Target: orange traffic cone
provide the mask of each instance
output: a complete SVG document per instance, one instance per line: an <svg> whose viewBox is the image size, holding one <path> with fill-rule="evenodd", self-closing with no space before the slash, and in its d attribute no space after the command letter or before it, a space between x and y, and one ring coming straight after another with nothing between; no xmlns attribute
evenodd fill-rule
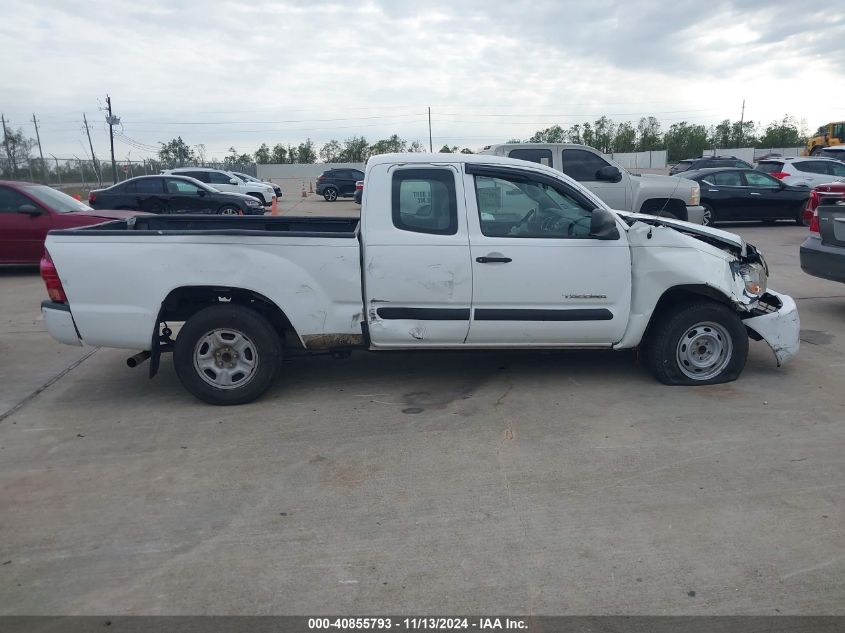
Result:
<svg viewBox="0 0 845 633"><path fill-rule="evenodd" d="M80 201L81 201L81 197L80 194L78 194L74 193L76 194L72 194L72 196L75 200Z"/></svg>
<svg viewBox="0 0 845 633"><path fill-rule="evenodd" d="M271 206L271 211L270 215L275 216L279 215L278 204L278 198L275 196L273 196Z"/></svg>
<svg viewBox="0 0 845 633"><path fill-rule="evenodd" d="M302 182L301 193L301 197L303 197L303 198L307 196L304 185L304 181Z"/></svg>
<svg viewBox="0 0 845 633"><path fill-rule="evenodd" d="M313 184L310 180L309 183L309 194L313 193Z"/></svg>

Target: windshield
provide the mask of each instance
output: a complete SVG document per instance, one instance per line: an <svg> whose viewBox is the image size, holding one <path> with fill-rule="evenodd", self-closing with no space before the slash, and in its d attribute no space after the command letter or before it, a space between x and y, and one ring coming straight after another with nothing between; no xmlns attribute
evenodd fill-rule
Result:
<svg viewBox="0 0 845 633"><path fill-rule="evenodd" d="M91 207L75 199L68 195L50 187L42 185L27 186L25 191L45 206L57 213L65 213L91 210Z"/></svg>

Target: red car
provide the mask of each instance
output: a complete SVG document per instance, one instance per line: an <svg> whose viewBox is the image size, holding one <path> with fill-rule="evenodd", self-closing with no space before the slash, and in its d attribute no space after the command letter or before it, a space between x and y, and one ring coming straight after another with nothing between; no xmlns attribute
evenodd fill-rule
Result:
<svg viewBox="0 0 845 633"><path fill-rule="evenodd" d="M120 219L140 214L134 211L95 211L85 204L53 188L40 184L0 180L0 264L38 264L43 253L46 234L50 229L64 229L101 223L113 219Z"/></svg>
<svg viewBox="0 0 845 633"><path fill-rule="evenodd" d="M805 224L810 225L815 209L821 204L830 204L845 200L845 182L832 182L815 186L812 191L811 196L804 210L804 218Z"/></svg>

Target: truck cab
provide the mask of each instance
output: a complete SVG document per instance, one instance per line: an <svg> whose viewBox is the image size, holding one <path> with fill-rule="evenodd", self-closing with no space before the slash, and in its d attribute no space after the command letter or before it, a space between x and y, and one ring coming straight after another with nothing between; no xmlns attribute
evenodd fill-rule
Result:
<svg viewBox="0 0 845 633"><path fill-rule="evenodd" d="M820 127L817 131L808 141L806 154L812 156L818 155L824 147L845 144L845 121L827 123Z"/></svg>

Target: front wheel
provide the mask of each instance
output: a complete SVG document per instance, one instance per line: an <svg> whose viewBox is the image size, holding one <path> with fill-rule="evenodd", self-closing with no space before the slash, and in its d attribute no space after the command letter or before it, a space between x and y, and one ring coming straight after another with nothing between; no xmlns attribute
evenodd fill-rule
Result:
<svg viewBox="0 0 845 633"><path fill-rule="evenodd" d="M230 205L225 206L220 208L218 213L222 215L243 215L243 211L237 207Z"/></svg>
<svg viewBox="0 0 845 633"><path fill-rule="evenodd" d="M658 381L668 385L694 385L715 384L733 381L739 376L745 365L748 349L748 337L741 320L737 314L727 306L714 302L705 301L675 306L657 318L650 328L646 350L646 362Z"/></svg>
<svg viewBox="0 0 845 633"><path fill-rule="evenodd" d="M256 399L270 387L277 374L282 356L281 339L270 323L263 316L248 308L236 305L218 304L203 309L190 317L178 334L174 351L174 366L178 377L187 390L200 400L214 405L230 405L246 403Z"/></svg>

